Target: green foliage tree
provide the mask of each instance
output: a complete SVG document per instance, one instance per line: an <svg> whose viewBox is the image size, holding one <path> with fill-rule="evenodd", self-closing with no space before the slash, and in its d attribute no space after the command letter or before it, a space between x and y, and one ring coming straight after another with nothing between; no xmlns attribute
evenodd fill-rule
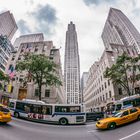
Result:
<svg viewBox="0 0 140 140"><path fill-rule="evenodd" d="M115 64L113 64L109 69L108 67L104 73L104 76L105 78L109 78L115 85L118 85L124 88L124 90L126 90L129 96L134 94L134 92L135 82L139 80L140 79L138 75L139 70L140 72L140 67L138 63L140 59L139 55L138 57L133 57L129 56L125 53L124 53L120 56L118 56L118 57Z"/></svg>
<svg viewBox="0 0 140 140"><path fill-rule="evenodd" d="M0 89L3 89L2 82L5 82L3 83L8 82L9 82L10 79L8 75L4 74L0 69L0 81L1 81L0 85Z"/></svg>
<svg viewBox="0 0 140 140"><path fill-rule="evenodd" d="M41 100L41 93L42 85L50 86L57 85L55 86L60 85L62 85L62 83L59 79L59 78L56 73L57 73L57 69L58 65L57 65L46 56L44 55L38 54L40 55L31 54L27 54L29 55L26 55L24 60L18 62L18 64L16 66L16 70L19 71L26 71L28 72L28 76L29 80L30 78L34 80L34 84L35 82L38 86L39 92L39 100Z"/></svg>

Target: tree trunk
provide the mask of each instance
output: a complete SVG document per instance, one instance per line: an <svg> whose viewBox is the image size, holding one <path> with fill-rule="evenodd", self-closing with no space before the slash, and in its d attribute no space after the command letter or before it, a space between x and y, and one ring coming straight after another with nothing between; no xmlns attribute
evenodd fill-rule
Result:
<svg viewBox="0 0 140 140"><path fill-rule="evenodd" d="M43 85L39 84L39 98L40 102L42 98L41 96L41 92L42 86Z"/></svg>

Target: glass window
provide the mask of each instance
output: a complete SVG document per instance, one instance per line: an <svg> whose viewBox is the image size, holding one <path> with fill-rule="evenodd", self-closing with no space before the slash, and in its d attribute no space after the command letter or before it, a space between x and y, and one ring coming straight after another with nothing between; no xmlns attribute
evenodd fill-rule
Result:
<svg viewBox="0 0 140 140"><path fill-rule="evenodd" d="M18 109L24 111L24 105L26 104L19 102L17 102L16 105L16 109Z"/></svg>
<svg viewBox="0 0 140 140"><path fill-rule="evenodd" d="M45 91L45 97L50 97L50 91L51 90L47 89Z"/></svg>
<svg viewBox="0 0 140 140"><path fill-rule="evenodd" d="M128 110L126 111L124 111L122 115L123 116L127 116L129 114Z"/></svg>
<svg viewBox="0 0 140 140"><path fill-rule="evenodd" d="M14 108L15 103L14 102L10 102L9 105L10 108Z"/></svg>
<svg viewBox="0 0 140 140"><path fill-rule="evenodd" d="M134 113L138 111L136 108L132 108L134 109L130 109L130 114Z"/></svg>
<svg viewBox="0 0 140 140"><path fill-rule="evenodd" d="M39 96L39 89L35 89L35 96Z"/></svg>
<svg viewBox="0 0 140 140"><path fill-rule="evenodd" d="M41 105L32 105L32 109L31 112L33 113L42 114L42 112Z"/></svg>
<svg viewBox="0 0 140 140"><path fill-rule="evenodd" d="M10 112L9 109L5 108L7 107L0 106L0 111L3 112Z"/></svg>
<svg viewBox="0 0 140 140"><path fill-rule="evenodd" d="M52 106L42 106L42 114L45 115L51 115L52 113Z"/></svg>
<svg viewBox="0 0 140 140"><path fill-rule="evenodd" d="M81 110L80 111L80 106L55 106L55 112L80 112Z"/></svg>
<svg viewBox="0 0 140 140"><path fill-rule="evenodd" d="M136 101L136 106L140 106L140 98L137 98Z"/></svg>
<svg viewBox="0 0 140 140"><path fill-rule="evenodd" d="M122 105L121 104L117 104L116 107L116 111L122 110L121 109Z"/></svg>
<svg viewBox="0 0 140 140"><path fill-rule="evenodd" d="M128 101L124 101L123 104L124 105L130 105L131 103L131 101L129 99Z"/></svg>

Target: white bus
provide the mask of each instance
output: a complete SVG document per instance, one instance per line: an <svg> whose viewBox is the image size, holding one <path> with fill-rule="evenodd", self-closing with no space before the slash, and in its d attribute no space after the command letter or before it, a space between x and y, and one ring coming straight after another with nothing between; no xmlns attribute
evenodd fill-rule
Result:
<svg viewBox="0 0 140 140"><path fill-rule="evenodd" d="M111 111L114 112L119 111L126 108L133 107L140 107L140 96L138 95L134 95L126 97L114 102L111 108Z"/></svg>
<svg viewBox="0 0 140 140"><path fill-rule="evenodd" d="M84 105L80 105L74 104L75 105L63 104L45 104L45 103L41 101L29 100L28 99L22 100L14 100L10 99L9 106L9 107L11 111L12 116L19 117L23 117L30 120L49 123L50 122L54 123L58 123L62 125L71 124L82 124L86 122L86 117Z"/></svg>

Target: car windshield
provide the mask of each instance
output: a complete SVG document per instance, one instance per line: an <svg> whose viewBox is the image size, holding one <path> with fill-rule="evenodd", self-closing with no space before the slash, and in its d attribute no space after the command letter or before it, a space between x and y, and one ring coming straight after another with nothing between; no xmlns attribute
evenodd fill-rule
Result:
<svg viewBox="0 0 140 140"><path fill-rule="evenodd" d="M112 116L115 117L120 117L121 116L123 112L119 112L114 115Z"/></svg>

